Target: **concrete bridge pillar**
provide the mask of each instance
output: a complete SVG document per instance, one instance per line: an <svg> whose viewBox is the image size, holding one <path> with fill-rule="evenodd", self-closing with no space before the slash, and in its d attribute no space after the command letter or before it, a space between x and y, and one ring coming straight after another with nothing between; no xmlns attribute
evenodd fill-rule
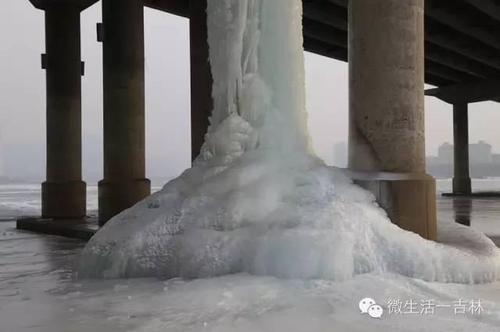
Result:
<svg viewBox="0 0 500 332"><path fill-rule="evenodd" d="M101 225L120 212L130 207L150 194L150 182L145 176L145 82L144 55L144 24L143 1L137 0L102 0L103 32L102 30L103 52L104 122L104 179L99 182L99 219Z"/></svg>
<svg viewBox="0 0 500 332"><path fill-rule="evenodd" d="M46 180L42 185L42 214L43 218L68 219L84 218L86 214L86 184L82 181L81 120L81 79L82 69L80 43L80 12L82 8L81 4L51 1L31 1L36 7L45 11L46 52L42 57L42 67L46 69L46 101L47 105L46 116Z"/></svg>
<svg viewBox="0 0 500 332"><path fill-rule="evenodd" d="M417 233L432 240L436 235L435 182L433 178L425 174L424 89L424 0L350 0L349 5L349 59L350 81L349 158L349 166L357 182L374 193L380 205L385 208L393 222L403 228Z"/></svg>
<svg viewBox="0 0 500 332"><path fill-rule="evenodd" d="M453 194L471 194L471 181L469 171L469 140L468 117L468 104L466 103L453 104L454 139L454 167L453 190Z"/></svg>
<svg viewBox="0 0 500 332"><path fill-rule="evenodd" d="M192 159L194 160L200 153L209 124L209 118L213 108L212 95L212 82L211 69L209 61L209 53L207 29L207 18L206 14L207 4L207 0L189 0L190 12L190 25L191 79L191 131Z"/></svg>

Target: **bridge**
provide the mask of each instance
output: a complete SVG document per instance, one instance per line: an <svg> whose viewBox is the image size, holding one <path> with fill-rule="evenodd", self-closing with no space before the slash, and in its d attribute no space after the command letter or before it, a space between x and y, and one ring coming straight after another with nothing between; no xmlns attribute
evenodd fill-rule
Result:
<svg viewBox="0 0 500 332"><path fill-rule="evenodd" d="M307 51L350 63L350 80L349 171L357 183L372 191L395 223L430 239L436 236L435 181L425 173L424 93L454 105L455 173L453 190L455 194L471 194L468 160L468 103L489 100L500 101L500 4L493 0L350 0L303 0L304 47ZM193 158L198 155L208 126L208 119L212 108L210 67L208 60L206 13L206 0L102 0L103 22L97 24L97 38L103 45L104 109L104 178L99 184L99 218L101 223L150 194L150 184L145 174L144 139L144 27L143 6L186 17L190 22L191 70L191 130ZM47 180L42 186L42 216L56 220L76 219L85 217L86 207L85 196L86 186L81 177L81 82L80 75L84 74L84 64L80 58L80 12L98 0L30 0L35 7L46 12L46 51L42 56L42 66L47 72ZM424 81L434 87L424 92Z"/></svg>
<svg viewBox="0 0 500 332"><path fill-rule="evenodd" d="M437 96L447 102L473 102L500 99L500 91L497 87L500 83L500 3L493 0L457 0L451 1L425 0L425 82L438 87L454 85L454 89L445 89L429 91L430 95ZM303 0L304 47L307 51L342 61L348 61L348 0ZM190 18L189 1L178 0L145 0L145 6L188 18ZM474 86L482 87L474 90Z"/></svg>
<svg viewBox="0 0 500 332"><path fill-rule="evenodd" d="M425 82L436 87L426 91L426 95L436 97L453 105L455 130L455 174L454 193L471 194L468 153L468 103L492 100L500 102L500 2L493 0L456 0L452 1L432 0L425 0L424 6L425 74ZM348 0L303 0L303 8L304 46L307 51L342 61L348 61L349 42L348 37ZM145 0L145 6L190 18L189 2L180 0Z"/></svg>

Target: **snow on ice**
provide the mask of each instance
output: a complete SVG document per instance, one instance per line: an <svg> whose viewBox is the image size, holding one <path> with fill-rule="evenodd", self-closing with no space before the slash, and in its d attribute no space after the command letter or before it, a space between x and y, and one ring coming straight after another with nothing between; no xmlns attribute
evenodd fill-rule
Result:
<svg viewBox="0 0 500 332"><path fill-rule="evenodd" d="M213 89L214 108L204 147L194 166L155 194L115 217L89 242L82 255L79 273L81 277L117 278L122 277L200 278L221 276L236 273L292 279L350 280L356 275L372 272L377 274L392 273L428 281L467 283L492 282L500 276L500 252L487 237L468 228L448 222L441 223L439 231L441 243L427 241L392 224L371 194L355 185L340 170L326 166L312 151L306 124L302 27L302 2L297 0L208 0L208 17L210 57L214 82Z"/></svg>

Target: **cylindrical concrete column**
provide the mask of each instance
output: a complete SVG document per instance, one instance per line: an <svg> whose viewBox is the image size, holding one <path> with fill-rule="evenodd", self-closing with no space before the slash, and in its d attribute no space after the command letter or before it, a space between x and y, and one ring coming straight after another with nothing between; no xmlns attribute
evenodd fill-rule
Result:
<svg viewBox="0 0 500 332"><path fill-rule="evenodd" d="M471 194L471 181L469 171L469 140L468 117L468 103L453 104L454 139L454 167L453 190L453 194Z"/></svg>
<svg viewBox="0 0 500 332"><path fill-rule="evenodd" d="M392 222L404 229L415 232L428 239L436 239L436 215L435 182L433 178L425 174L424 95L424 0L349 0L349 68L350 72L349 151L349 166L357 183L372 191L378 202L386 211Z"/></svg>
<svg viewBox="0 0 500 332"><path fill-rule="evenodd" d="M453 200L453 210L455 214L455 222L456 222L465 226L471 226L472 203L471 199L467 197L454 197Z"/></svg>
<svg viewBox="0 0 500 332"><path fill-rule="evenodd" d="M371 171L410 172L425 173L424 101L424 0L351 0L349 14L349 41L350 97L349 130L349 167L356 170Z"/></svg>
<svg viewBox="0 0 500 332"><path fill-rule="evenodd" d="M189 0L190 8L190 42L191 84L191 133L192 159L194 160L200 153L209 124L209 117L212 111L213 106L212 95L212 82L211 69L209 61L209 53L207 29L207 17L206 13L207 5L207 0Z"/></svg>
<svg viewBox="0 0 500 332"><path fill-rule="evenodd" d="M81 69L80 32L80 8L74 5L55 4L45 7L46 53L44 59L46 71L47 117L46 121L47 137L46 181L42 185L42 216L49 218L80 218L86 216L86 185L82 180L81 155Z"/></svg>
<svg viewBox="0 0 500 332"><path fill-rule="evenodd" d="M139 0L102 0L103 29L103 67L104 107L104 179L99 182L99 217L101 225L118 213L130 207L150 194L150 181L145 178L145 97L144 46L144 27L143 2Z"/></svg>

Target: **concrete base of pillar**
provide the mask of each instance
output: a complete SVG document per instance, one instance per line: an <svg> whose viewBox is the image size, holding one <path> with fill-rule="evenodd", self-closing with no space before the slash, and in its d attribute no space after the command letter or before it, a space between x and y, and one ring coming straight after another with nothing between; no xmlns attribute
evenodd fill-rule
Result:
<svg viewBox="0 0 500 332"><path fill-rule="evenodd" d="M471 180L468 176L467 178L453 178L453 193L455 194L466 195L470 195L472 191L471 184Z"/></svg>
<svg viewBox="0 0 500 332"><path fill-rule="evenodd" d="M65 219L75 219L84 218L86 215L86 183L82 181L74 181L70 182L46 182L42 183L42 218Z"/></svg>
<svg viewBox="0 0 500 332"><path fill-rule="evenodd" d="M137 179L139 180L119 181L110 181L104 180L100 181L98 186L99 214L99 224L102 226L111 218L124 210L129 208L151 194L151 184L149 179Z"/></svg>
<svg viewBox="0 0 500 332"><path fill-rule="evenodd" d="M416 233L429 240L436 240L437 234L436 205L436 188L435 179L425 174L385 173L357 172L348 171L348 174L353 178L355 183L368 190L374 194L379 205L386 210L387 214L393 223L406 230Z"/></svg>
<svg viewBox="0 0 500 332"><path fill-rule="evenodd" d="M97 220L88 218L76 219L56 219L58 220L32 217L28 217L24 218L21 218L16 221L16 229L45 234L62 236L87 241L98 231Z"/></svg>
<svg viewBox="0 0 500 332"><path fill-rule="evenodd" d="M475 198L500 198L500 191L482 191L478 192L471 192L470 194L454 193L442 193L441 195L444 197L450 197L448 198L459 197L472 199Z"/></svg>

